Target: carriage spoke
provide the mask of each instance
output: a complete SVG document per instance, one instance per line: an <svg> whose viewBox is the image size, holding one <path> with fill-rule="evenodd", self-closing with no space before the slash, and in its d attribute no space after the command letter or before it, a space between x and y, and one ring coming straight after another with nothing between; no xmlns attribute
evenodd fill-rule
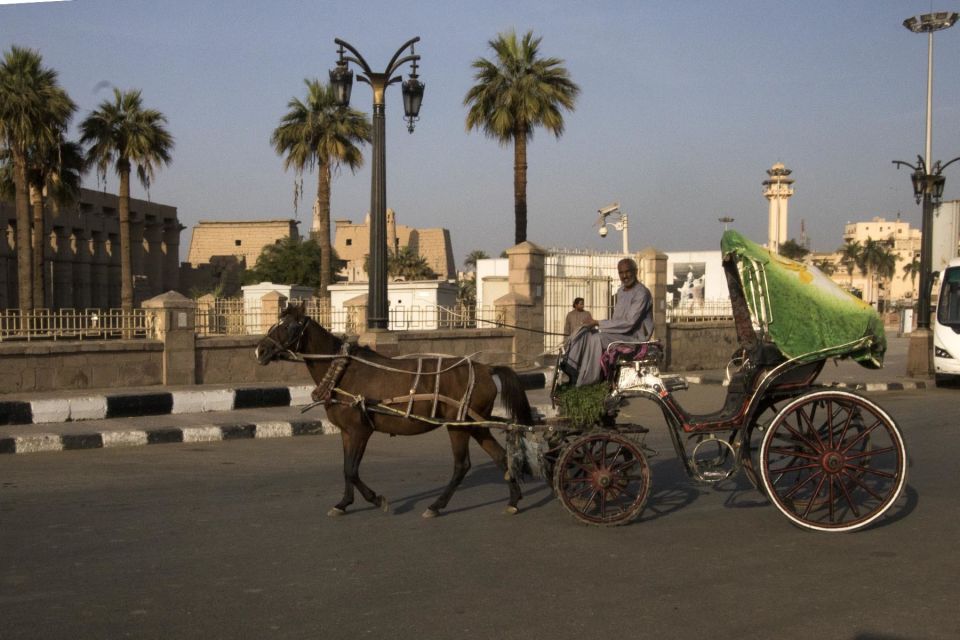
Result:
<svg viewBox="0 0 960 640"><path fill-rule="evenodd" d="M820 494L820 492L827 478L825 474L820 474L821 476L820 480L817 485L812 497L807 504L802 515L803 518L807 518L810 511L814 504L816 504L816 499Z"/></svg>
<svg viewBox="0 0 960 640"><path fill-rule="evenodd" d="M819 460L819 455L804 452L791 449L790 450L786 449L771 447L770 451L785 456L792 456L795 458L802 458L812 460Z"/></svg>

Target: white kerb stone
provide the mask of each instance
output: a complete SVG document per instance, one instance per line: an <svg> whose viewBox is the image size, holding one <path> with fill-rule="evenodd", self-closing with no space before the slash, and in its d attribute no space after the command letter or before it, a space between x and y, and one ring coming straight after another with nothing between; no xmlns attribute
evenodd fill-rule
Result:
<svg viewBox="0 0 960 640"><path fill-rule="evenodd" d="M31 401L32 420L33 424L66 422L70 415L70 407L69 400L64 398L58 399L43 399Z"/></svg>
<svg viewBox="0 0 960 640"><path fill-rule="evenodd" d="M223 439L222 431L219 427L212 425L202 425L204 426L186 427L182 429L182 439L184 443L190 443L219 441Z"/></svg>
<svg viewBox="0 0 960 640"><path fill-rule="evenodd" d="M293 426L288 422L269 422L257 423L255 426L255 438L269 438L292 437L293 433Z"/></svg>
<svg viewBox="0 0 960 640"><path fill-rule="evenodd" d="M105 419L107 411L107 400L105 396L90 396L88 397L79 397L71 398L69 402L70 408L70 420L76 421Z"/></svg>

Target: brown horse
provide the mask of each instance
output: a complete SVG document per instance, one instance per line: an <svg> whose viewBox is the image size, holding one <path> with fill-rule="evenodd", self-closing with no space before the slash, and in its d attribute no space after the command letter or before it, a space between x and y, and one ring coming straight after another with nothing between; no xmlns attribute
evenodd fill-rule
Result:
<svg viewBox="0 0 960 640"><path fill-rule="evenodd" d="M345 489L342 500L329 511L328 515L343 515L354 500L354 487L370 503L387 511L387 500L370 489L359 477L358 469L370 436L375 432L397 435L419 435L446 425L450 438L454 460L453 474L443 493L423 512L423 517L435 517L445 507L470 468L468 445L471 436L506 474L508 466L506 452L483 423L489 420L498 394L494 377L498 378L503 403L509 411L513 423L532 425L531 409L516 373L511 368L474 363L466 358L434 355L393 359L385 357L366 347L351 347L306 315L302 306L289 306L255 349L258 362L264 365L275 359L304 360L317 386L313 398L323 402L328 419L340 429L343 444ZM509 501L506 513L515 514L521 493L517 478L508 473ZM479 421L477 426L463 425L467 421Z"/></svg>

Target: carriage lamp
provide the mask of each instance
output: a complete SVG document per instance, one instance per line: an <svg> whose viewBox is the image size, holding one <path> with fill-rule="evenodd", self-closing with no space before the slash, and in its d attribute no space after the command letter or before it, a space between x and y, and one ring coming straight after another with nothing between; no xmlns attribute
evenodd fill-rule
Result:
<svg viewBox="0 0 960 640"><path fill-rule="evenodd" d="M352 45L338 38L333 41L338 47L338 58L335 68L328 72L338 105L345 107L349 104L354 73L348 68L351 63L362 69L357 78L371 87L373 96L371 151L373 160L371 169L370 250L367 329L386 330L389 324L387 292L386 178L385 137L385 96L388 86L402 81L402 75L394 75L404 64L411 63L412 69L408 79L402 85L405 118L411 133L418 118L425 87L417 75L417 67L420 56L415 53L413 45L421 39L417 36L403 44L394 54L383 72L374 72L361 55Z"/></svg>

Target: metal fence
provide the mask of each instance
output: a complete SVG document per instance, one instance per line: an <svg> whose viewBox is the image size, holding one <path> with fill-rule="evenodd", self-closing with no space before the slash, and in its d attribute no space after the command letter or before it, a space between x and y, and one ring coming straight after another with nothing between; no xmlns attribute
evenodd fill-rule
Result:
<svg viewBox="0 0 960 640"><path fill-rule="evenodd" d="M731 303L728 299L724 300L688 301L668 307L666 315L667 322L695 322L721 320L733 320L733 313Z"/></svg>
<svg viewBox="0 0 960 640"><path fill-rule="evenodd" d="M147 315L144 309L135 309L128 313L118 309L86 309L82 310L66 309L53 310L39 309L24 313L16 309L0 310L0 341L65 340L98 340L124 338L143 338L148 334Z"/></svg>
<svg viewBox="0 0 960 640"><path fill-rule="evenodd" d="M29 340L81 340L121 338L142 338L147 337L149 317L144 309L135 309L128 314L119 309L51 310L41 309L25 314L16 309L0 310L0 341ZM259 305L245 305L243 298L199 300L195 313L195 330L198 335L221 335L225 336L262 335L279 319L272 314L268 317ZM493 307L401 306L389 309L389 329L394 330L417 330L491 328L503 323L504 319ZM328 302L315 299L295 300L290 303L304 304L306 313L324 326L338 332L356 335L364 330L358 308L331 309Z"/></svg>

